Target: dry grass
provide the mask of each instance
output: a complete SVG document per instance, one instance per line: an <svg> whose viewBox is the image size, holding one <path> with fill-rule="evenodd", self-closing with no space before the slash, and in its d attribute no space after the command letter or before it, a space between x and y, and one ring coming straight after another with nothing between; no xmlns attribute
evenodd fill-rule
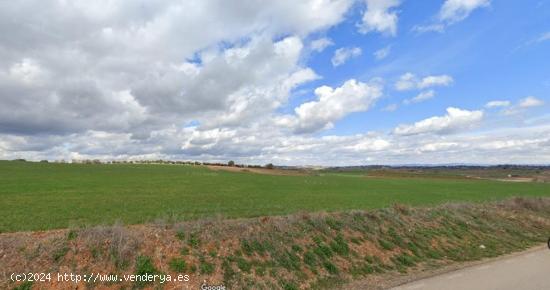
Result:
<svg viewBox="0 0 550 290"><path fill-rule="evenodd" d="M0 264L5 265L0 274L17 271L58 271L63 270L126 273L134 273L137 256L149 257L158 271L174 274L168 264L175 258L186 261L184 273L191 275L191 282L176 287L194 287L206 279L213 284L222 283L233 289L267 288L272 289L287 288L316 289L336 286L331 281L342 282L380 275L405 275L431 267L494 256L519 250L545 241L550 230L550 199L513 198L509 200L488 204L448 204L432 208L416 208L397 204L390 208L370 211L303 213L285 216L227 220L220 217L182 223L160 222L151 225L129 226L115 225L36 233L13 233L0 235ZM111 285L80 285L84 287L100 286L108 288L133 287L131 283ZM41 284L44 289L56 289L61 285ZM0 288L13 287L9 282L0 282ZM486 249L479 248L482 243Z"/></svg>

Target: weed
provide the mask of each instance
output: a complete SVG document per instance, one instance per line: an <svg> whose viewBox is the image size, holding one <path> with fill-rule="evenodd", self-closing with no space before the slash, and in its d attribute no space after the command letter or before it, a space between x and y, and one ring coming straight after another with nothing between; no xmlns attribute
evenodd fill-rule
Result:
<svg viewBox="0 0 550 290"><path fill-rule="evenodd" d="M159 272L155 267L150 257L144 256L138 256L136 260L135 270L135 274L141 276L150 274L155 275L153 274L158 274ZM145 281L135 281L136 285L140 287L143 286L149 282Z"/></svg>
<svg viewBox="0 0 550 290"><path fill-rule="evenodd" d="M67 234L67 240L74 240L77 236L78 235L76 231L72 230L70 230Z"/></svg>
<svg viewBox="0 0 550 290"><path fill-rule="evenodd" d="M289 281L287 281L283 282L283 286L282 284L284 290L297 290L299 289L297 285L293 282Z"/></svg>
<svg viewBox="0 0 550 290"><path fill-rule="evenodd" d="M189 255L190 251L189 248L185 247L184 247L180 250L180 254L184 256L187 255Z"/></svg>
<svg viewBox="0 0 550 290"><path fill-rule="evenodd" d="M209 253L209 255L213 258L217 257L217 251L215 250L211 250Z"/></svg>
<svg viewBox="0 0 550 290"><path fill-rule="evenodd" d="M349 253L349 247L347 243L344 239L342 235L339 234L330 244L330 248L336 253L343 256L347 256Z"/></svg>
<svg viewBox="0 0 550 290"><path fill-rule="evenodd" d="M261 255L264 255L266 250L270 247L265 245L266 244L261 243L257 240L253 240L251 244L252 249Z"/></svg>
<svg viewBox="0 0 550 290"><path fill-rule="evenodd" d="M231 285L231 281L234 279L235 275L236 274L227 258L222 263L223 275L224 283Z"/></svg>
<svg viewBox="0 0 550 290"><path fill-rule="evenodd" d="M183 230L180 230L176 232L176 236L178 239L183 241L184 239L185 241L185 232L184 234Z"/></svg>
<svg viewBox="0 0 550 290"><path fill-rule="evenodd" d="M69 250L69 249L67 246L63 246L54 251L52 256L55 262L59 262L66 254Z"/></svg>
<svg viewBox="0 0 550 290"><path fill-rule="evenodd" d="M237 265L240 270L244 272L250 272L251 268L251 264L245 259L241 257L237 258Z"/></svg>
<svg viewBox="0 0 550 290"><path fill-rule="evenodd" d="M253 254L254 251L250 243L246 240L241 240L241 247L244 253L249 256Z"/></svg>
<svg viewBox="0 0 550 290"><path fill-rule="evenodd" d="M199 238L197 233L191 233L188 240L188 245L193 248L199 246L200 242L200 238Z"/></svg>
<svg viewBox="0 0 550 290"><path fill-rule="evenodd" d="M304 263L311 267L311 268L315 267L317 263L314 253L310 251L309 251L305 253L303 257Z"/></svg>
<svg viewBox="0 0 550 290"><path fill-rule="evenodd" d="M200 263L199 267L201 275L202 274L211 274L214 272L215 268L214 264L208 262L201 257L200 259Z"/></svg>
<svg viewBox="0 0 550 290"><path fill-rule="evenodd" d="M337 267L333 263L329 261L325 261L323 264L324 268L326 269L328 273L335 275L338 274L339 271Z"/></svg>
<svg viewBox="0 0 550 290"><path fill-rule="evenodd" d="M32 288L33 282L29 281L26 281L13 288L13 290L31 290Z"/></svg>
<svg viewBox="0 0 550 290"><path fill-rule="evenodd" d="M293 246L292 244L292 250L296 252L302 252L302 248L298 245L294 244Z"/></svg>
<svg viewBox="0 0 550 290"><path fill-rule="evenodd" d="M186 267L186 262L181 258L174 258L169 261L169 266L172 271L180 273L184 272Z"/></svg>
<svg viewBox="0 0 550 290"><path fill-rule="evenodd" d="M394 249L395 245L392 243L386 240L379 238L381 239L378 239L379 244L382 248L386 250L390 250Z"/></svg>
<svg viewBox="0 0 550 290"><path fill-rule="evenodd" d="M342 229L343 225L344 224L340 221L334 218L330 217L329 217L325 219L326 224L331 228L338 231Z"/></svg>

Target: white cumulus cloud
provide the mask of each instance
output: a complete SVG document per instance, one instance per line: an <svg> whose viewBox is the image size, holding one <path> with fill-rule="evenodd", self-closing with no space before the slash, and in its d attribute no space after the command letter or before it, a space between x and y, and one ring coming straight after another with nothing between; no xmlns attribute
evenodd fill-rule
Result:
<svg viewBox="0 0 550 290"><path fill-rule="evenodd" d="M378 50L373 53L374 57L378 60L381 60L385 58L390 54L391 50L391 46L387 46Z"/></svg>
<svg viewBox="0 0 550 290"><path fill-rule="evenodd" d="M374 31L388 35L395 36L397 32L398 15L394 9L400 5L400 0L365 0L367 8L363 15L361 24L359 24L359 32L365 34Z"/></svg>
<svg viewBox="0 0 550 290"><path fill-rule="evenodd" d="M351 79L345 82L341 87L335 88L327 86L318 87L315 91L318 100L307 102L295 108L295 116L285 116L279 119L279 124L292 128L295 133L309 133L324 129L330 128L335 124L333 123L351 113L363 111L367 111L382 94L382 88L377 84L368 84Z"/></svg>
<svg viewBox="0 0 550 290"><path fill-rule="evenodd" d="M312 41L310 45L311 49L317 52L321 52L326 48L330 46L334 45L334 43L330 38L324 37Z"/></svg>
<svg viewBox="0 0 550 290"><path fill-rule="evenodd" d="M478 124L483 119L483 112L479 110L475 111L463 110L458 108L450 107L446 109L447 114L443 116L436 116L419 121L413 124L403 124L394 129L394 134L399 135L413 135L429 133L444 134L452 133L460 130L470 128Z"/></svg>
<svg viewBox="0 0 550 290"><path fill-rule="evenodd" d="M409 72L404 74L400 76L399 80L394 85L395 89L402 91L414 89L424 89L432 87L441 86L448 86L452 84L454 80L451 76L447 75L439 75L427 76L420 79L413 74Z"/></svg>
<svg viewBox="0 0 550 290"><path fill-rule="evenodd" d="M505 107L510 106L511 102L506 100L493 100L495 101L491 101L485 104L485 107L488 108Z"/></svg>
<svg viewBox="0 0 550 290"><path fill-rule="evenodd" d="M527 96L529 97L524 98L519 101L519 107L524 108L534 107L541 106L544 104L544 101L532 96Z"/></svg>
<svg viewBox="0 0 550 290"><path fill-rule="evenodd" d="M336 50L335 51L333 56L331 60L332 64L334 67L339 66L343 64L349 60L349 59L359 57L362 53L362 52L361 48L357 47L344 47Z"/></svg>

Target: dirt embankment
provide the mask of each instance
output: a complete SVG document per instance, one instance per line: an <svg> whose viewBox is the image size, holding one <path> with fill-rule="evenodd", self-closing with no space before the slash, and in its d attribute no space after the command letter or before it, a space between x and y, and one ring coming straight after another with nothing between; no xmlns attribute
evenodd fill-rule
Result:
<svg viewBox="0 0 550 290"><path fill-rule="evenodd" d="M299 176L308 175L311 173L307 170L289 169L269 169L265 168L247 167L223 166L208 165L207 167L211 170L218 171L241 172L257 173L258 174L272 175Z"/></svg>
<svg viewBox="0 0 550 290"><path fill-rule="evenodd" d="M156 224L136 226L115 226L42 232L0 233L0 288L29 287L36 289L107 289L134 288L195 289L205 281L211 285L224 285L229 289L313 289L332 288L354 280L367 278L374 283L383 278L410 275L429 269L521 250L545 241L550 230L550 199L530 199L519 198L492 204L452 204L431 208L412 208L398 205L387 209L338 213L299 214L290 216L232 220L206 220L177 224ZM189 281L160 283L119 281L111 282L57 282L57 273L118 275L119 279L125 279L123 275L169 274L173 277L188 275ZM28 283L10 282L11 273L42 273L52 273L51 281Z"/></svg>

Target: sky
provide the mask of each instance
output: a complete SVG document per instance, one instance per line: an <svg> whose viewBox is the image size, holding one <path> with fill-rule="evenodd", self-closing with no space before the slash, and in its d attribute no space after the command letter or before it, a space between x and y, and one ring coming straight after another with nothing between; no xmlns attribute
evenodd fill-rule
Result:
<svg viewBox="0 0 550 290"><path fill-rule="evenodd" d="M52 1L0 1L0 159L57 160L91 159L110 160L147 160L160 159L288 165L449 164L550 164L550 0L501 1L491 0L316 0L240 1L204 0L142 1L138 0Z"/></svg>

